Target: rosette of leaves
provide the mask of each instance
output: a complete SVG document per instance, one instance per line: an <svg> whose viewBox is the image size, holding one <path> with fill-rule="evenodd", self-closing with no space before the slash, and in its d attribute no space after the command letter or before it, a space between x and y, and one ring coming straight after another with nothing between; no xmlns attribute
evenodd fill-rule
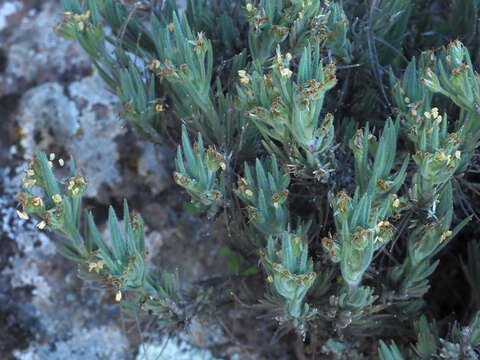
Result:
<svg viewBox="0 0 480 360"><path fill-rule="evenodd" d="M400 79L396 79L391 68L390 71L390 84L393 103L395 107L394 111L400 119L400 126L405 133L408 133L412 127L416 125L416 116L424 114L426 111L430 111L433 93L425 86L419 80L425 76L425 68L427 67L429 56L433 56L431 52L426 52L419 57L418 66L415 57L408 63L403 75Z"/></svg>
<svg viewBox="0 0 480 360"><path fill-rule="evenodd" d="M429 290L428 278L435 270L439 264L439 260L432 262L436 254L444 248L466 224L471 218L466 218L453 229L450 229L452 223L453 211L453 203L451 182L448 182L444 187L436 204L430 218L424 223L417 224L408 236L407 245L407 256L403 264L392 269L390 276L396 290L394 297L402 299L415 298L420 298Z"/></svg>
<svg viewBox="0 0 480 360"><path fill-rule="evenodd" d="M346 63L351 63L351 43L348 38L349 26L349 22L343 9L342 3L340 2L332 1L328 7L326 28L324 32L320 34L320 40L324 38L326 47L333 55L341 59ZM316 21L312 22L317 28L319 18L317 15Z"/></svg>
<svg viewBox="0 0 480 360"><path fill-rule="evenodd" d="M471 125L475 123L465 118L471 116L466 112L462 112L462 118L455 124L456 132L448 133L450 127L446 115L441 116L437 107L431 107L432 97L432 91L421 83L421 77L417 75L415 58L408 65L402 80L395 82L392 75L391 82L393 88L392 92L399 114L397 120L400 119L405 137L412 143L415 152L413 157L418 169L413 178L413 185L410 196L417 206L424 209L431 207L444 184L449 181L454 174L463 172L471 157L471 151L465 154L462 150L472 146L464 144L464 139L470 143L472 136L465 136L465 128L472 129ZM419 73L424 76L431 70L424 64L429 61L435 63L433 52L426 52L419 61Z"/></svg>
<svg viewBox="0 0 480 360"><path fill-rule="evenodd" d="M287 43L294 55L301 53L304 46L311 41L318 44L323 48L327 48L333 55L343 59L348 62L351 56L350 43L347 38L349 24L340 3L325 1L323 5L321 1L273 1L263 0L259 1L247 1L246 10L249 27L248 40L250 52L254 61L263 65L267 62L276 46L280 44L282 46Z"/></svg>
<svg viewBox="0 0 480 360"><path fill-rule="evenodd" d="M226 165L223 161L223 156L212 147L205 149L201 133L198 134L198 140L192 145L189 139L186 127L182 125L182 146L178 145L177 154L175 161L177 170L174 174L174 179L177 184L181 186L188 192L191 197L191 201L187 209L195 213L201 213L208 210L210 214L214 214L222 202L222 192L218 189L222 188L223 178L219 173L219 169L225 170Z"/></svg>
<svg viewBox="0 0 480 360"><path fill-rule="evenodd" d="M434 322L429 323L424 315L419 320L414 323L417 336L416 353L423 358L465 359L477 359L480 342L479 333L480 335L480 313L477 312L468 326L461 328L456 322L451 326L446 338L441 338L438 334L437 326Z"/></svg>
<svg viewBox="0 0 480 360"><path fill-rule="evenodd" d="M318 275L313 270L313 262L308 256L308 240L306 236L307 228L300 226L295 232L285 231L275 236L268 237L268 245L261 253L261 261L268 276L267 280L274 295L281 298L284 305L284 314L277 319L281 322L288 321L292 321L294 326L299 330L303 330L305 321L316 314L316 310L310 308L308 304L304 302L304 298Z"/></svg>
<svg viewBox="0 0 480 360"><path fill-rule="evenodd" d="M309 27L309 23L314 17L323 15L323 9L319 1L297 2L291 2L262 0L255 3L248 1L246 5L247 15L249 26L248 38L249 48L253 60L263 65L267 62L276 46L288 38L292 48L293 48L296 42L306 40Z"/></svg>
<svg viewBox="0 0 480 360"><path fill-rule="evenodd" d="M355 179L361 193L367 193L371 195L375 206L385 199L389 194L395 194L404 182L406 177L406 173L409 157L405 157L402 165L396 174L391 174L395 164L397 137L399 122L393 123L391 119L387 119L379 142L374 135L370 133L368 123L363 131L359 129L350 141L350 147L354 153L355 161Z"/></svg>
<svg viewBox="0 0 480 360"><path fill-rule="evenodd" d="M32 159L23 181L24 192L18 194L17 198L25 213L19 211L19 216L28 218L28 214L38 221L37 226L40 229L48 228L67 238L68 242L63 241L57 249L64 256L79 263L86 260L93 249L93 244L84 241L80 233L81 218L82 214L81 200L87 186L87 180L75 171L75 164L71 160L70 176L63 187L58 182L52 171L53 162L49 161L45 153L40 153L37 157Z"/></svg>
<svg viewBox="0 0 480 360"><path fill-rule="evenodd" d="M298 70L295 82L293 73L289 68L289 64L292 59L290 54L282 54L278 48L273 63L273 70L265 75L258 67L251 76L246 73L241 73L240 84L237 88L238 96L243 108L249 109L246 113L247 118L252 120L264 139L263 143L269 152L290 163L294 172L310 178L315 178L319 180L326 180L333 169L330 159L333 155L333 143L334 135L333 118L332 114L327 114L323 121L319 124L325 93L336 84L335 65L331 64L324 68L320 59L318 44L312 52L311 46L306 47L298 65Z"/></svg>
<svg viewBox="0 0 480 360"><path fill-rule="evenodd" d="M245 175L239 179L237 189L234 190L236 195L247 205L247 212L250 223L261 233L265 235L273 235L281 233L286 229L289 218L288 206L286 201L289 193L288 188L290 181L289 175L285 173L280 173L277 161L275 156L271 156L269 160L262 161L257 158L254 172L246 162L244 167Z"/></svg>
<svg viewBox="0 0 480 360"><path fill-rule="evenodd" d="M213 67L213 48L210 40L201 32L195 35L190 28L186 15L177 16L177 14L173 14L172 24L162 24L156 16L152 14L152 33L154 37L155 50L156 54L149 64L150 71L160 78L161 82L174 105L178 118L191 118L199 130L211 142L222 144L225 124L220 123L220 119L213 96L211 86Z"/></svg>
<svg viewBox="0 0 480 360"><path fill-rule="evenodd" d="M384 244L390 240L393 234L393 225L389 223L386 219L391 209L392 204L391 200L383 203L381 207L372 207L372 196L366 192L362 196L357 188L353 198L349 197L344 191L340 192L331 202L334 213L334 218L337 234L335 239L329 238L323 238L322 244L333 262L340 262L342 277L349 286L354 287L358 286L362 279L364 273L370 265L374 252Z"/></svg>
<svg viewBox="0 0 480 360"><path fill-rule="evenodd" d="M441 93L449 98L462 109L478 113L478 105L480 102L480 87L478 77L474 71L469 52L459 40L455 40L448 44L448 46L443 48L439 57L435 59L435 63L433 68L427 68L425 76L419 80L432 91Z"/></svg>
<svg viewBox="0 0 480 360"><path fill-rule="evenodd" d="M432 91L443 94L460 107L460 112L458 120L455 124L455 130L461 142L459 148L465 155L462 160L462 164L458 168L457 173L461 173L465 171L473 155L473 151L477 146L480 139L480 87L478 75L474 70L468 50L460 41L457 40L452 42L442 50L440 56L434 58L435 62L432 68L428 68L424 77L420 79L422 83Z"/></svg>
<svg viewBox="0 0 480 360"><path fill-rule="evenodd" d="M364 324L364 319L371 315L374 311L373 306L372 306L377 297L373 295L374 290L372 288L363 286L353 287L344 286L340 290L338 295L332 295L329 300L330 307L327 315L333 320L336 327L342 329L351 325Z"/></svg>
<svg viewBox="0 0 480 360"><path fill-rule="evenodd" d="M332 261L341 263L342 278L352 287L356 287L361 281L363 275L370 265L374 252L390 240L393 234L393 226L388 220L402 205L396 194L405 179L408 156L404 161L402 166L396 175L391 175L395 158L398 121L395 126L389 118L386 124L382 135L379 141L369 132L368 124L364 131L359 130L350 142L355 158L355 179L358 186L352 199L342 190L331 201L337 234L336 239L330 238L323 238L322 244Z"/></svg>
<svg viewBox="0 0 480 360"><path fill-rule="evenodd" d="M123 217L124 221L124 227L122 231L113 207L109 207L108 224L111 240L111 247L105 242L97 228L91 213L87 214L86 239L95 243L98 248L95 254L98 260L102 262L105 266L112 279L112 283L117 291L138 289L145 285L146 277L145 259L146 257L145 242L143 222L138 216L131 216L125 200Z"/></svg>
<svg viewBox="0 0 480 360"><path fill-rule="evenodd" d="M417 206L424 209L430 208L437 199L442 188L448 183L459 167L463 164L461 146L462 140L457 133L448 133L448 127L447 116L438 115L438 111L434 108L429 112L416 116L416 125L412 126L409 137L415 145L416 151L413 157L417 167L412 179L412 187L410 190L410 196Z"/></svg>

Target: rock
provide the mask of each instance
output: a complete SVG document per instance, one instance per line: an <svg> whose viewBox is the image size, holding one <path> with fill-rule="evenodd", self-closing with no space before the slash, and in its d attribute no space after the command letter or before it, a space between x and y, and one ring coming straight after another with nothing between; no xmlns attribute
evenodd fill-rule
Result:
<svg viewBox="0 0 480 360"><path fill-rule="evenodd" d="M148 185L152 194L157 195L169 187L173 184L171 173L165 168L165 164L169 163L173 163L173 152L165 146L159 146L149 142L141 141L137 143L141 150L141 154L138 163L138 174L144 177L144 183Z"/></svg>
<svg viewBox="0 0 480 360"><path fill-rule="evenodd" d="M113 188L121 179L117 167L117 162L119 158L119 153L117 148L116 137L124 133L126 129L122 120L118 118L119 102L116 96L106 89L100 77L96 74L92 77L87 77L70 85L69 90L70 96L75 102L79 111L78 121L79 125L79 130L65 150L74 156L79 168L83 171L89 182L86 196L93 197L97 195L101 185L105 184Z"/></svg>
<svg viewBox="0 0 480 360"><path fill-rule="evenodd" d="M79 128L78 115L78 110L74 102L69 99L64 93L62 86L57 83L46 83L37 87L31 89L24 94L19 105L19 113L17 119L24 138L21 140L21 144L25 150L26 156L31 157L39 150L53 150L54 146L59 147L57 144L65 143L72 139Z"/></svg>
<svg viewBox="0 0 480 360"><path fill-rule="evenodd" d="M0 6L0 31L4 30L7 27L8 23L8 18L15 14L17 12L22 8L22 4L18 1L9 1L11 2L6 2Z"/></svg>
<svg viewBox="0 0 480 360"><path fill-rule="evenodd" d="M165 339L163 344L147 343L141 344L139 347L139 351L136 360L154 359L161 360L220 360L214 356L209 350L203 350L192 347L187 343L178 339Z"/></svg>
<svg viewBox="0 0 480 360"><path fill-rule="evenodd" d="M21 93L30 87L41 83L63 79L72 79L79 78L91 69L91 63L88 57L78 44L72 41L61 38L53 31L53 26L61 20L62 8L60 3L56 1L49 1L41 2L40 10L37 14L33 1L6 1L0 8L0 37L1 49L6 57L6 66L2 74L0 70L0 97L14 93Z"/></svg>
<svg viewBox="0 0 480 360"><path fill-rule="evenodd" d="M121 179L116 164L119 157L115 138L124 132L121 121L117 118L118 102L115 96L106 90L99 76L95 75L72 83L68 88L68 97L65 90L59 83L46 83L31 89L23 95L19 105L17 120L23 135L21 143L25 151L25 157L32 157L40 151L53 152L66 159L72 154L75 159L77 168L86 176L90 184L86 196L95 197L103 184L112 187Z"/></svg>
<svg viewBox="0 0 480 360"><path fill-rule="evenodd" d="M114 326L101 326L89 329L87 328L74 328L72 332L72 336L65 340L55 342L53 348L50 344L40 345L34 345L23 351L15 351L14 354L19 360L39 360L46 359L53 360L76 359L129 359L125 350L129 348L119 328Z"/></svg>
<svg viewBox="0 0 480 360"><path fill-rule="evenodd" d="M190 320L188 327L188 333L190 341L192 344L200 348L208 348L220 345L224 343L228 343L228 340L219 324L215 323L207 323L204 319L200 319L196 316Z"/></svg>

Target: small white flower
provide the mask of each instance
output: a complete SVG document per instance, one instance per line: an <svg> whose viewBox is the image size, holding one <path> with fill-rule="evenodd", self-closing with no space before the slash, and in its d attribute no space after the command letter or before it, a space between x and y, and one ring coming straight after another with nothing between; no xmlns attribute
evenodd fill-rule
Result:
<svg viewBox="0 0 480 360"><path fill-rule="evenodd" d="M60 204L62 202L62 198L59 194L55 194L52 196L52 200L53 200L55 204Z"/></svg>
<svg viewBox="0 0 480 360"><path fill-rule="evenodd" d="M281 75L284 77L290 78L291 77L293 73L290 69L286 68L285 68L281 70Z"/></svg>
<svg viewBox="0 0 480 360"><path fill-rule="evenodd" d="M22 212L18 210L16 211L19 218L26 220L30 219L29 218L28 214L24 213L26 212Z"/></svg>
<svg viewBox="0 0 480 360"><path fill-rule="evenodd" d="M101 260L97 262L93 262L89 263L89 272L92 272L90 271L95 270L97 274L102 269L105 263L105 261L103 260Z"/></svg>
<svg viewBox="0 0 480 360"><path fill-rule="evenodd" d="M245 70L240 70L239 69L238 74L240 78L240 83L244 85L248 84L250 81L250 80Z"/></svg>

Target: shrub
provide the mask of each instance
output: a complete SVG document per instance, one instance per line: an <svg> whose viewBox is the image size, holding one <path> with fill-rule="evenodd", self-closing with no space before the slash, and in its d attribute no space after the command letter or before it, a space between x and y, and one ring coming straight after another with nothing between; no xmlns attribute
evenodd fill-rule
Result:
<svg viewBox="0 0 480 360"><path fill-rule="evenodd" d="M480 249L476 241L469 242L465 271L473 299L464 311L471 321L451 324L448 332L434 321L432 309L437 299L428 296L432 273L445 270L438 258L473 217L461 211L462 183L474 188L469 176L480 135L480 82L475 70L478 66L478 0L458 0L442 11L441 1L381 0L366 1L258 0L187 0L186 10L179 10L175 1L149 1L132 6L115 0L62 0L66 15L56 28L57 34L77 41L85 49L102 78L117 94L123 106L121 117L133 126L139 136L160 142L167 129L179 139L174 179L192 198L184 210L223 225L227 252L252 268L261 263L261 271L246 271L244 281L262 306L251 308L251 321L258 321L258 314L276 324L276 339L297 355L339 359L425 359L429 358L476 359L480 348L479 270ZM109 212L110 245L102 238L92 214L82 209L82 197L89 182L70 160L70 178L59 184L47 155L42 153L30 162L19 198L22 208L18 216L36 218L39 229L50 229L67 239L58 246L59 253L77 263L81 276L111 287L120 303L155 318L162 328L181 329L193 315L208 313L206 309L215 307L214 298L193 296L176 273L147 268L145 236L141 217L130 213L125 201L122 227L112 208ZM246 258L234 251L233 240L256 253ZM284 339L297 333L301 350ZM440 48L441 42L460 36L465 43L455 40ZM235 237L227 236L227 229L235 229Z"/></svg>

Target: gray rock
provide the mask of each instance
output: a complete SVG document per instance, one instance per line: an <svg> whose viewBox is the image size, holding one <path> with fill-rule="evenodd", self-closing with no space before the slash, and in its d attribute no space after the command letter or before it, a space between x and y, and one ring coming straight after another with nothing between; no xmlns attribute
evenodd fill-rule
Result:
<svg viewBox="0 0 480 360"><path fill-rule="evenodd" d="M20 93L33 85L50 81L55 81L60 78L72 79L91 69L91 63L88 57L77 43L61 38L54 33L53 28L62 18L62 8L58 1L47 1L41 2L41 10L37 13L31 1L7 1L0 6L0 38L3 51L6 55L6 68L3 74L0 74L0 96L15 93Z"/></svg>
<svg viewBox="0 0 480 360"><path fill-rule="evenodd" d="M157 195L169 187L173 184L171 173L165 168L165 164L173 162L173 153L170 149L153 144L149 142L142 141L137 143L141 150L141 153L138 164L138 174L144 177L144 181L149 187L152 194Z"/></svg>
<svg viewBox="0 0 480 360"><path fill-rule="evenodd" d="M115 138L124 132L122 121L117 118L118 102L115 96L105 89L99 76L95 75L72 83L68 88L69 97L65 94L65 90L59 83L47 83L31 89L24 94L20 102L17 119L24 137L21 141L26 157L31 157L40 151L57 153L57 156L68 159L69 155L73 155L77 166L87 178L90 185L87 191L87 196L95 197L103 184L113 187L120 179L116 164L119 157Z"/></svg>
<svg viewBox="0 0 480 360"><path fill-rule="evenodd" d="M136 360L213 360L219 360L218 358L214 357L209 350L203 350L192 347L187 343L178 339L165 339L162 344L150 343L145 343L140 345L138 354Z"/></svg>
<svg viewBox="0 0 480 360"><path fill-rule="evenodd" d="M19 360L54 360L77 359L127 359L126 354L128 347L122 334L119 328L114 326L101 326L89 329L87 328L74 328L72 331L72 336L63 341L56 341L54 350L48 345L42 345L34 344L24 351L15 351L14 354Z"/></svg>

